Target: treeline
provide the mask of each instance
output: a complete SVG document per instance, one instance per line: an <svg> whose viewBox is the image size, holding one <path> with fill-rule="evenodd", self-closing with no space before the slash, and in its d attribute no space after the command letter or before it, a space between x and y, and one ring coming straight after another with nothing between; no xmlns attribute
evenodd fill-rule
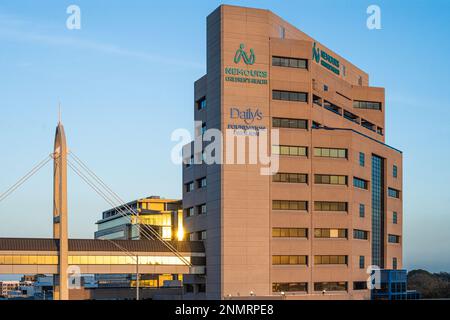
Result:
<svg viewBox="0 0 450 320"><path fill-rule="evenodd" d="M450 298L450 273L445 272L435 273L431 273L425 270L419 269L408 272L408 290L416 290L421 293L422 298L427 299Z"/></svg>

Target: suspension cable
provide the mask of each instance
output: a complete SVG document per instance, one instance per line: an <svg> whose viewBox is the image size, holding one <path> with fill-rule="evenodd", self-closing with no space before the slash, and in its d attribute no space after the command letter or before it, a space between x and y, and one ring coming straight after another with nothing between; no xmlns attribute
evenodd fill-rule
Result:
<svg viewBox="0 0 450 320"><path fill-rule="evenodd" d="M95 180L108 192L113 196L120 205L125 207L126 209L130 211L132 215L139 216L137 212L123 200L120 197L117 193L116 193L97 175L78 157L71 151L69 155ZM148 234L144 229L148 229L153 235L155 237L159 240L165 245L173 252L177 252L177 254L184 260L190 264L190 262L185 259L171 243L169 243L162 238L159 233L154 230L151 226L144 226L148 228L141 228L139 222L137 225L140 231Z"/></svg>
<svg viewBox="0 0 450 320"><path fill-rule="evenodd" d="M3 193L0 196L0 202L4 200L5 199L22 185L41 169L43 167L52 159L52 155L49 155L36 165L25 175Z"/></svg>
<svg viewBox="0 0 450 320"><path fill-rule="evenodd" d="M121 208L123 207L127 208L133 215L138 216L138 214L127 204L123 204L119 206L115 204L113 199L106 194L97 186L83 173L77 168L74 163L68 159L68 164L75 173L84 181L98 194L107 202L113 207L116 207L116 211L123 217L131 219L127 212ZM143 234L150 239L156 238L160 241L186 265L192 266L191 262L184 257L175 247L165 240L150 226L147 230L140 226L139 220L136 225L137 229ZM109 193L113 193L113 191L103 182L100 183L105 186L106 191L111 190ZM83 167L87 172L91 171L92 172L91 176L95 174L84 165ZM97 175L96 181L101 180ZM153 234L151 235L146 231L148 230ZM73 152L69 153L73 156ZM115 198L118 198L117 193ZM78 159L80 162L82 161Z"/></svg>

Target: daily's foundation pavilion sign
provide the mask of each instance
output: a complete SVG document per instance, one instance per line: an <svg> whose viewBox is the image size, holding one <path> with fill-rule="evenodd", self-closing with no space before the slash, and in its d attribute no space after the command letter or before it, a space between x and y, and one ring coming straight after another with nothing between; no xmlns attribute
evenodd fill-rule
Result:
<svg viewBox="0 0 450 320"><path fill-rule="evenodd" d="M225 81L243 83L247 83L264 85L268 83L268 75L267 71L264 71L252 69L245 69L237 67L225 67ZM246 65L253 65L256 60L256 56L252 47L249 51L249 55L245 50L245 45L241 43L235 54L234 59L234 63L238 64L242 61Z"/></svg>

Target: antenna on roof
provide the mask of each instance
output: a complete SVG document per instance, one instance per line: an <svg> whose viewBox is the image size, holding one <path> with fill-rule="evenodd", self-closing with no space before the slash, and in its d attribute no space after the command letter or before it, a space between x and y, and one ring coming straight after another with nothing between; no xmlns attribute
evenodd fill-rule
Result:
<svg viewBox="0 0 450 320"><path fill-rule="evenodd" d="M58 111L58 122L60 125L61 121L61 103L59 100Z"/></svg>

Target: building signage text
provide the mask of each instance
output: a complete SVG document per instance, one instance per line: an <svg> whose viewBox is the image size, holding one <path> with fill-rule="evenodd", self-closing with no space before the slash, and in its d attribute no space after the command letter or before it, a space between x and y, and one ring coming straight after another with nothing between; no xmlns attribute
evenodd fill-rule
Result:
<svg viewBox="0 0 450 320"><path fill-rule="evenodd" d="M315 61L334 73L338 75L340 75L340 65L339 60L328 54L326 51L322 50L318 47L317 48L316 42L314 42L312 50L312 56Z"/></svg>
<svg viewBox="0 0 450 320"><path fill-rule="evenodd" d="M261 84L263 85L268 83L268 75L267 71L246 69L234 67L225 67L224 74L225 72L225 81L234 82L256 84ZM253 65L256 60L256 56L252 47L250 50L250 54L247 54L244 49L245 45L240 43L240 47L237 50L234 57L234 63L238 64L242 61L247 65Z"/></svg>

